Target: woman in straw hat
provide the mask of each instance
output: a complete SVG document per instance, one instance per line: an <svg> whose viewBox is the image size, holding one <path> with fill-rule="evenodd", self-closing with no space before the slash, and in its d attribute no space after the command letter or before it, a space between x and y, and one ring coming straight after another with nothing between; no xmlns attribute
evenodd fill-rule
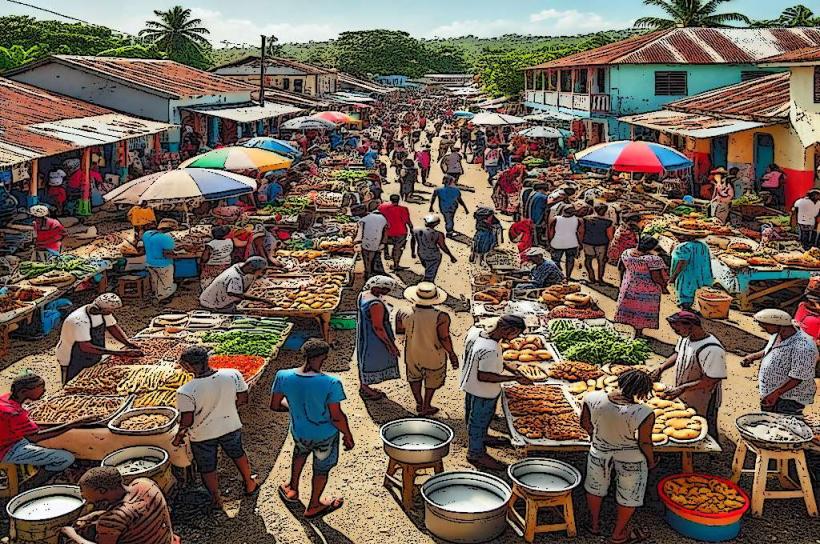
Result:
<svg viewBox="0 0 820 544"><path fill-rule="evenodd" d="M419 415L432 416L440 410L431 405L434 393L444 385L446 376L446 364L449 357L453 369L458 369L458 358L453 347L450 331L450 316L445 312L439 310L435 306L444 302L448 297L447 293L432 283L422 282L415 286L408 287L404 292L405 298L414 304L410 310L398 314L396 320L396 334L405 334L405 359L407 379L416 403L416 410ZM422 384L425 388L422 396Z"/></svg>
<svg viewBox="0 0 820 544"><path fill-rule="evenodd" d="M710 251L706 243L701 240L702 236L694 232L684 234L677 230L676 235L681 242L672 250L669 283L674 286L677 296L679 306L683 309L690 310L694 302L695 293L702 287L711 286L714 281L711 266L711 258Z"/></svg>
<svg viewBox="0 0 820 544"><path fill-rule="evenodd" d="M398 284L391 277L378 275L370 278L364 286L357 300L357 343L356 350L360 381L360 395L367 400L376 400L386 397L383 392L375 390L371 386L385 381L399 378L398 361L399 350L395 342L395 335L389 320L389 309L383 298Z"/></svg>

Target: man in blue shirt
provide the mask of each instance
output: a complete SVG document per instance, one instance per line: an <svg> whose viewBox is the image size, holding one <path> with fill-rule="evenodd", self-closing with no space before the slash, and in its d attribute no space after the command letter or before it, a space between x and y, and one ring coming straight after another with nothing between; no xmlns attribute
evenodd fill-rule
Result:
<svg viewBox="0 0 820 544"><path fill-rule="evenodd" d="M443 178L443 186L434 190L432 196L430 203L429 211L432 213L434 204L438 199L440 212L445 217L445 228L447 237L452 237L454 233L454 228L455 214L460 203L466 214L470 214L462 198L460 189L455 186L456 182L455 177L446 174Z"/></svg>
<svg viewBox="0 0 820 544"><path fill-rule="evenodd" d="M168 233L178 229L178 222L167 218L160 221L156 230L146 231L143 235L143 241L146 257L145 262L154 298L161 302L169 298L175 293L177 286L174 281L174 266L173 259L175 244L174 238Z"/></svg>
<svg viewBox="0 0 820 544"><path fill-rule="evenodd" d="M545 228L547 220L547 213L549 196L547 192L548 187L546 183L540 182L533 185L534 192L529 196L527 210L527 215L536 224L534 244L539 245L545 238Z"/></svg>
<svg viewBox="0 0 820 544"><path fill-rule="evenodd" d="M528 272L532 281L516 285L516 289L541 289L562 283L564 282L565 278L558 265L553 261L547 257L547 252L542 248L534 247L527 250L524 254L535 266Z"/></svg>
<svg viewBox="0 0 820 544"><path fill-rule="evenodd" d="M274 172L270 172L264 176L267 180L267 182L263 189L266 203L274 203L278 201L282 198L284 192L281 183Z"/></svg>
<svg viewBox="0 0 820 544"><path fill-rule="evenodd" d="M340 508L344 501L340 498L322 501L321 496L327 483L329 472L338 462L340 432L346 451L354 448L354 442L347 418L339 405L346 397L340 380L321 371L322 365L328 357L330 346L322 340L313 338L306 341L301 349L305 362L301 368L281 370L277 373L273 385L270 407L273 411L290 413L290 429L294 444L290 482L279 486L279 494L285 501L294 503L299 501L298 489L300 476L309 455L313 453L313 472L311 497L303 515L308 518L322 516Z"/></svg>
<svg viewBox="0 0 820 544"><path fill-rule="evenodd" d="M364 153L363 158L363 164L365 168L370 169L375 168L379 155L378 146L374 143L370 143L368 150Z"/></svg>

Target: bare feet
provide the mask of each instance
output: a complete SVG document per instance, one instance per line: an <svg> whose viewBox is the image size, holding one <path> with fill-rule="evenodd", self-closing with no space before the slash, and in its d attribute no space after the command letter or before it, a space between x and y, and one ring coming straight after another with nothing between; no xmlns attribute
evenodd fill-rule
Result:
<svg viewBox="0 0 820 544"><path fill-rule="evenodd" d="M326 515L342 507L344 503L344 499L339 497L340 498L334 498L329 501L324 501L320 500L319 504L314 506L310 506L306 509L304 514L306 518L313 518Z"/></svg>

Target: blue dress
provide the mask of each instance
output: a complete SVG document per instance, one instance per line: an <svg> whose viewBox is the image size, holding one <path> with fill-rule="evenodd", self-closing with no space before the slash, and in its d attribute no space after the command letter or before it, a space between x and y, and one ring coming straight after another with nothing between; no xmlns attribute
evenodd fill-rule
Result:
<svg viewBox="0 0 820 544"><path fill-rule="evenodd" d="M684 242L676 246L672 252L671 269L674 270L680 261L688 262L676 279L675 286L679 304L689 306L693 304L696 291L705 286L711 286L714 282L711 267L711 255L708 247L704 242L695 240Z"/></svg>
<svg viewBox="0 0 820 544"><path fill-rule="evenodd" d="M360 383L364 385L372 385L400 377L397 355L392 355L388 352L387 347L376 335L370 313L370 308L375 304L384 304L379 298L368 292L364 292L359 295L357 302L357 345L356 349ZM395 340L395 335L390 323L389 312L385 304L384 320L384 328L391 340Z"/></svg>

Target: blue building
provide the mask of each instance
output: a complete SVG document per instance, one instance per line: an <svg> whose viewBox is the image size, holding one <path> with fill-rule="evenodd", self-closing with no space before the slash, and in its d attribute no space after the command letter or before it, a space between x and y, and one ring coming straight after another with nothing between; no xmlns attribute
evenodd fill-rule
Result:
<svg viewBox="0 0 820 544"><path fill-rule="evenodd" d="M619 117L659 110L668 103L707 91L760 77L783 68L758 65L763 59L802 48L820 45L820 28L699 28L689 27L660 30L590 50L578 53L525 69L524 106L534 113L540 112L569 114L582 121L574 124L589 145L603 141L629 138L635 128L618 120Z"/></svg>

